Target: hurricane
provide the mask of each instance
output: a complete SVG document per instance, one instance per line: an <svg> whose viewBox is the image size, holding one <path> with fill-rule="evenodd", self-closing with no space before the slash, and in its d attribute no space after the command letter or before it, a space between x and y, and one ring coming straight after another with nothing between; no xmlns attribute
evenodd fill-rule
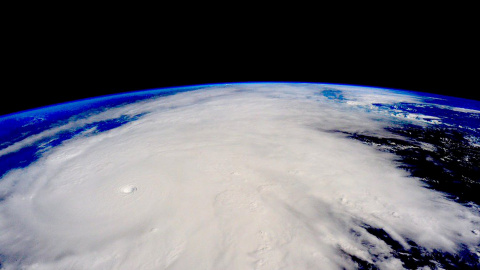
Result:
<svg viewBox="0 0 480 270"><path fill-rule="evenodd" d="M301 83L234 83L153 90L90 99L0 117L0 203L0 264L2 269L477 269L480 265L480 211L478 195L480 180L480 102L460 100L416 92L345 85Z"/></svg>

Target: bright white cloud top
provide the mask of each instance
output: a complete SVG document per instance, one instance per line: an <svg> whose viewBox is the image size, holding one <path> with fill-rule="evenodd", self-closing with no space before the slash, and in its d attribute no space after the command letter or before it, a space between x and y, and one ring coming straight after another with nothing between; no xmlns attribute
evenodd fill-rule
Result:
<svg viewBox="0 0 480 270"><path fill-rule="evenodd" d="M448 198L444 193L427 188L423 182L399 168L395 154L379 150L346 135L356 133L402 138L384 128L406 123L422 126L437 125L420 118L399 117L399 112L380 108L374 104L423 103L422 97L408 92L341 86L306 84L234 84L207 86L169 96L149 98L78 117L3 146L0 155L6 159L17 151L40 143L64 131L92 125L86 129L52 147L43 147L37 159L27 166L7 171L0 180L0 260L4 269L355 269L365 265L373 265L380 269L403 269L409 267L398 253L399 248L407 252L415 247L431 254L465 254L478 260L480 249L480 214L476 203L465 204ZM99 132L94 123L115 120L121 117L132 119L115 128ZM391 241L379 237L374 230L385 232ZM334 88L335 99L321 93Z"/></svg>

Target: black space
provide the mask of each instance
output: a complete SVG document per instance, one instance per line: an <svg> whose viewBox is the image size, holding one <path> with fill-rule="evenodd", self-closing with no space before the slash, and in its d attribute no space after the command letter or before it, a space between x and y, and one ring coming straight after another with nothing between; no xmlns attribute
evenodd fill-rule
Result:
<svg viewBox="0 0 480 270"><path fill-rule="evenodd" d="M279 54L268 55L228 52L221 56L201 55L202 51L184 54L177 58L173 56L141 56L137 59L124 59L122 54L115 57L102 58L75 56L67 56L61 61L44 58L40 62L28 63L28 72L21 71L16 82L3 92L0 114L4 114L42 106L85 98L129 91L175 86L231 82L272 81L319 82L362 85L429 92L478 100L478 85L474 85L474 70L459 66L451 59L437 59L432 56L426 59L416 59L412 56L387 56L353 55L361 52L339 55L316 55L299 53L289 57Z"/></svg>
<svg viewBox="0 0 480 270"><path fill-rule="evenodd" d="M347 23L341 20L317 22L318 17L312 17L308 22L312 27L303 30L291 20L267 22L258 27L252 23L246 29L243 25L249 21L250 17L236 17L230 20L239 21L233 27L223 25L223 20L200 24L192 23L177 28L178 21L157 22L153 30L134 28L116 21L101 27L85 27L83 16L80 24L61 28L63 21L54 21L50 24L42 22L43 18L28 25L28 31L19 32L20 42L13 38L8 40L12 48L5 54L13 60L2 65L8 70L3 73L0 115L11 113L42 106L115 93L174 86L231 82L273 81L318 82L361 85L429 92L480 100L478 93L478 74L474 57L477 53L470 30L459 30L460 23L451 24L453 19L441 15L421 25L405 25L406 17L400 16L390 20L394 24L385 25L390 13L380 17L358 16ZM339 29L332 26L343 23Z"/></svg>

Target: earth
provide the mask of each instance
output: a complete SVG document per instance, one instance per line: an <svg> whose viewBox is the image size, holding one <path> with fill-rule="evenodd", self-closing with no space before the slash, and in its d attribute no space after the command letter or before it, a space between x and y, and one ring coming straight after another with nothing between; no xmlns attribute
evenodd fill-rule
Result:
<svg viewBox="0 0 480 270"><path fill-rule="evenodd" d="M207 85L149 90L82 100L6 115L0 118L0 268L5 269L480 269L480 101L408 91L345 85L298 83L242 83Z"/></svg>

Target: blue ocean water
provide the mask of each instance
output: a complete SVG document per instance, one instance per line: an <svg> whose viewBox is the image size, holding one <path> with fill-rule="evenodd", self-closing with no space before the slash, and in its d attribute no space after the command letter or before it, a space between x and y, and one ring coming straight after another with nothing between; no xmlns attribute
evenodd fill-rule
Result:
<svg viewBox="0 0 480 270"><path fill-rule="evenodd" d="M190 87L184 87L148 90L93 98L65 103L25 111L3 116L0 117L0 151L18 142L47 130L64 125L74 120L83 119L112 108L156 97L169 96L182 92L196 90L205 86L192 86ZM0 177L12 169L26 167L40 157L43 152L62 143L64 141L70 139L79 134L92 130L92 134L103 132L116 128L137 119L142 115L123 115L118 118L86 124L82 126L60 131L52 135L39 140L32 144L15 151L0 156Z"/></svg>
<svg viewBox="0 0 480 270"><path fill-rule="evenodd" d="M374 111L405 118L409 115L421 115L426 122L439 124L436 126L449 127L457 129L467 133L475 137L480 137L480 101L465 99L456 97L452 97L435 94L412 91L389 89L384 89L390 92L415 97L421 101L416 103L402 102L390 103L386 104L380 103L373 103ZM345 103L349 100L341 89L336 89L334 84L332 87L321 90L319 94L335 102ZM364 109L368 111L373 111L370 107Z"/></svg>

